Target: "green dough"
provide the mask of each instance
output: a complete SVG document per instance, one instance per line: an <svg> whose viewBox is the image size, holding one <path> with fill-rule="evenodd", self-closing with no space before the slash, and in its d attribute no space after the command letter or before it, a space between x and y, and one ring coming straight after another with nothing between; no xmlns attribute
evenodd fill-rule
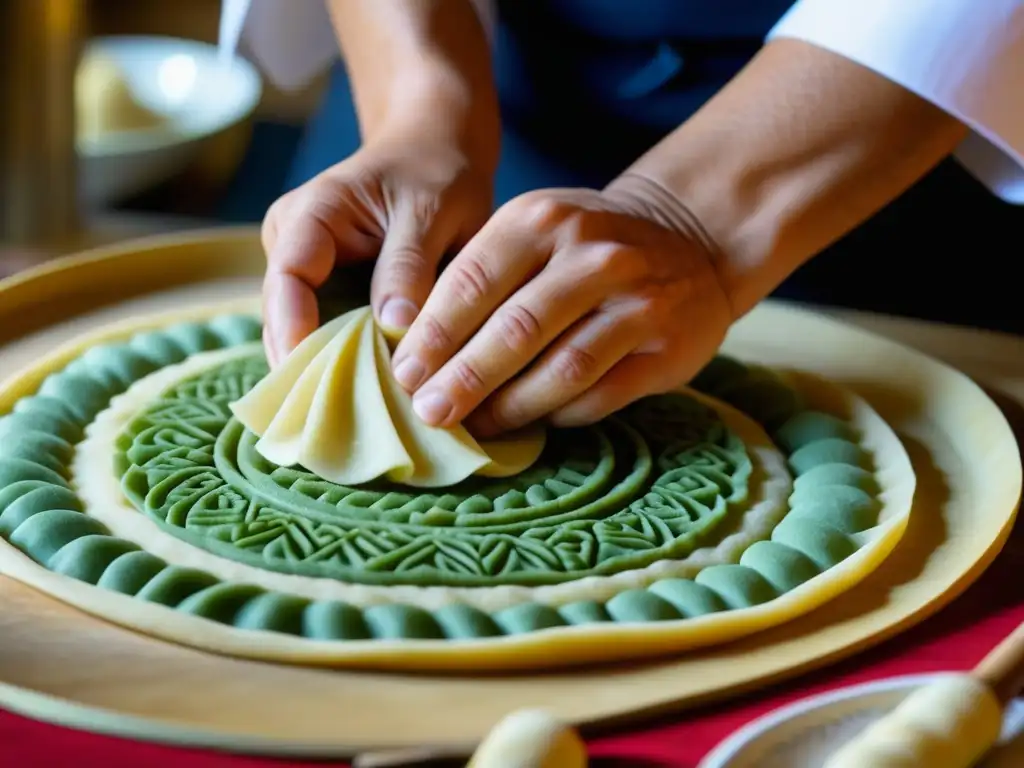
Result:
<svg viewBox="0 0 1024 768"><path fill-rule="evenodd" d="M461 585L548 584L642 567L664 558L677 558L716 541L716 527L731 506L744 504L752 465L743 444L708 407L683 394L649 398L586 431L554 433L539 463L517 476L499 480L476 477L432 494L381 483L350 489L324 482L300 468L275 468L253 451L254 438L232 419L227 405L253 387L267 371L262 357L241 357L174 386L135 418L118 441L115 466L131 501L163 528L199 547L269 569L371 584ZM84 510L70 477L70 458L90 422L135 381L198 353L258 341L260 322L248 316L229 316L138 334L128 342L96 347L46 379L36 394L22 399L0 422L0 537L41 565L66 577L239 629L279 632L317 640L469 639L512 635L592 623L676 621L763 604L857 552L860 532L877 524L880 505L872 460L849 423L802 407L795 392L770 371L720 356L705 369L692 386L743 411L766 427L796 476L789 512L765 541L747 547L738 563L708 566L693 579L667 578L620 592L605 601L583 601L557 606L528 602L492 612L453 603L433 611L399 603L362 608L337 601L310 599L221 580L203 571L173 565L114 535Z"/></svg>
<svg viewBox="0 0 1024 768"><path fill-rule="evenodd" d="M676 394L648 398L589 430L552 430L544 453L532 467L511 478L474 477L428 494L384 479L352 488L330 483L301 468L284 468L271 464L256 451L256 437L232 417L229 406L267 372L263 356L235 359L175 385L134 419L118 441L123 490L132 503L171 532L213 553L271 570L343 580L349 583L476 586L549 584L646 567L657 560L682 558L704 544L732 505L745 503L752 466L741 440L728 430L715 412L692 397Z"/></svg>

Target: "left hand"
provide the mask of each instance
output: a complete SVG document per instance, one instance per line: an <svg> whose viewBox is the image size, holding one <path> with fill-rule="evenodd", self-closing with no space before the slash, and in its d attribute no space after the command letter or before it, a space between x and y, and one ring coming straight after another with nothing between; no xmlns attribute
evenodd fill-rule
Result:
<svg viewBox="0 0 1024 768"><path fill-rule="evenodd" d="M528 193L504 205L450 263L396 351L392 363L398 381L411 393L416 411L427 424L449 427L464 422L477 436L488 437L545 418L559 427L590 424L646 395L668 391L691 379L717 351L733 318L729 300L716 275L712 246L702 245L698 227L658 186L626 182L602 192L584 189L546 190Z"/></svg>

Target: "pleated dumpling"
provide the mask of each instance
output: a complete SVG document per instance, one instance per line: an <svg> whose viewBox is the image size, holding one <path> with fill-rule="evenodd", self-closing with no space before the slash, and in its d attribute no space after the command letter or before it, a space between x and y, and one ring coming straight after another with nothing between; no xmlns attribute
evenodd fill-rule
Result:
<svg viewBox="0 0 1024 768"><path fill-rule="evenodd" d="M387 339L375 323L369 306L347 312L326 324L304 340L283 363L230 408L241 423L258 437L257 452L278 466L302 466L329 481L344 485L362 484L381 477L413 487L441 487L454 484L474 474L496 477L513 475L533 465L544 448L545 433L538 427L498 440L479 443L461 426L445 429L425 425L412 409L411 398L393 378Z"/></svg>

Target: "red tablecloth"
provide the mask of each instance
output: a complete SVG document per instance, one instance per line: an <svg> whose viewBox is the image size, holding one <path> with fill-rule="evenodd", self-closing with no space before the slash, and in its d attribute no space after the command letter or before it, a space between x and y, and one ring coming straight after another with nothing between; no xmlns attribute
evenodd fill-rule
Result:
<svg viewBox="0 0 1024 768"><path fill-rule="evenodd" d="M937 615L903 635L849 661L733 703L689 714L642 729L598 739L592 745L592 754L647 761L661 768L693 768L717 743L742 725L781 705L824 690L890 676L970 668L1019 623L1024 622L1024 525L1019 525L999 558L969 591ZM272 768L323 767L325 763L277 761L200 752L137 743L78 732L43 724L0 711L0 766L14 768L90 768L97 765L106 768L179 768Z"/></svg>

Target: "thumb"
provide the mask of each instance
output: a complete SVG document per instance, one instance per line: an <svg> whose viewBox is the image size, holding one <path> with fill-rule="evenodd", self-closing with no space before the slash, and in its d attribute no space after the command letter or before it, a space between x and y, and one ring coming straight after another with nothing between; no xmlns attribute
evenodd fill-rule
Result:
<svg viewBox="0 0 1024 768"><path fill-rule="evenodd" d="M454 244L458 231L451 217L406 211L394 218L384 238L371 283L371 302L377 321L384 330L403 333L411 324L423 306L435 282L439 264L445 253Z"/></svg>
<svg viewBox="0 0 1024 768"><path fill-rule="evenodd" d="M306 217L298 217L280 230L267 254L267 265L263 286L263 298L265 331L264 336L269 362L275 367L309 334L317 328L319 323L316 290L329 276L335 260L335 244L331 235L318 220Z"/></svg>

